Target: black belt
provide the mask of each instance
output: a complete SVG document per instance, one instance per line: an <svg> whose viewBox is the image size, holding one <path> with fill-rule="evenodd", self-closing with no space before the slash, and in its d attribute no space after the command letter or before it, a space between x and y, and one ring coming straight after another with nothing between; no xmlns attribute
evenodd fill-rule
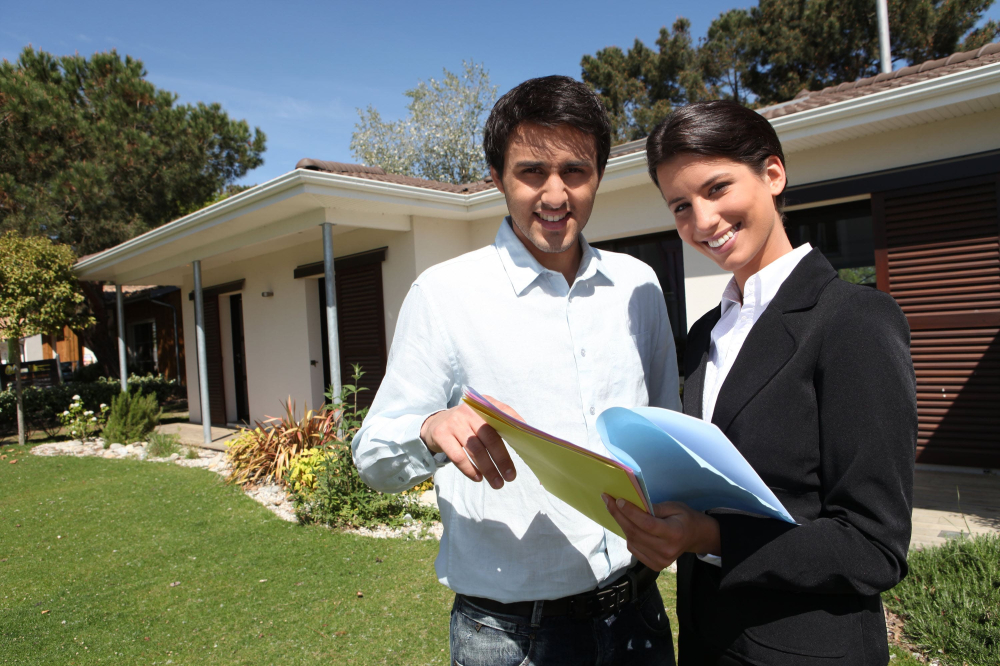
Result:
<svg viewBox="0 0 1000 666"><path fill-rule="evenodd" d="M655 583L658 573L640 563L630 569L616 582L606 587L554 600L545 600L542 606L542 617L563 616L572 616L579 619L606 616L617 613L628 603L636 599ZM534 610L535 601L503 603L491 599L459 595L472 604L484 610L495 614L531 617Z"/></svg>

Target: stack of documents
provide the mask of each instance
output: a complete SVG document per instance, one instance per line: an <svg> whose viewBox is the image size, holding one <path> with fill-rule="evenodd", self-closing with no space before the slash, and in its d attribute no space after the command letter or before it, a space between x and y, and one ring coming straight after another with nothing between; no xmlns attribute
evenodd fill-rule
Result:
<svg viewBox="0 0 1000 666"><path fill-rule="evenodd" d="M546 490L612 532L624 537L621 529L608 512L601 497L602 493L628 501L652 514L653 504L669 501L682 502L699 511L717 508L737 509L793 523L794 519L729 440L715 425L674 411L648 407L607 409L598 417L597 427L604 444L613 457L607 457L551 435L529 425L500 410L472 388L467 388L463 400L491 425L529 467Z"/></svg>

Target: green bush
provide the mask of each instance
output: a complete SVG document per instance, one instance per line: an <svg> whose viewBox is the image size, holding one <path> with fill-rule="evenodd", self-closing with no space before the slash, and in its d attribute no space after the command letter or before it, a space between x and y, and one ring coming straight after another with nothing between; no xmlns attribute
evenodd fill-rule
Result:
<svg viewBox="0 0 1000 666"><path fill-rule="evenodd" d="M356 384L363 374L359 366L354 365L354 384L343 385L338 426L343 439L335 438L325 443L318 451L314 448L302 451L291 463L285 479L288 484L297 516L302 523L317 523L332 526L370 527L381 524L396 526L403 524L408 513L412 519L425 521L440 520L440 514L436 508L417 503L418 493L385 494L372 489L361 480L353 461L350 442L359 428L368 408L358 409L357 394L364 389ZM332 392L327 392L327 398L332 400Z"/></svg>
<svg viewBox="0 0 1000 666"><path fill-rule="evenodd" d="M107 422L103 434L106 446L114 442L126 444L143 440L158 424L162 412L153 393L143 395L138 392L131 392L121 393L112 400Z"/></svg>
<svg viewBox="0 0 1000 666"><path fill-rule="evenodd" d="M911 553L908 559L910 572L901 583L883 595L884 605L904 619L904 631L908 639L946 664L977 666L1000 664L1000 535L992 534L951 540L941 546Z"/></svg>
<svg viewBox="0 0 1000 666"><path fill-rule="evenodd" d="M113 398L121 392L120 380L101 377L93 382L70 382L46 388L24 387L23 392L26 419L31 430L59 428L59 416L75 402L74 397L78 395L84 409L99 413L101 404L110 404ZM161 404L168 399L178 395L181 387L177 380L167 380L160 375L149 375L142 376L132 375L128 380L129 390L144 395L155 394L157 402ZM13 386L0 392L0 435L7 435L16 432L16 398Z"/></svg>

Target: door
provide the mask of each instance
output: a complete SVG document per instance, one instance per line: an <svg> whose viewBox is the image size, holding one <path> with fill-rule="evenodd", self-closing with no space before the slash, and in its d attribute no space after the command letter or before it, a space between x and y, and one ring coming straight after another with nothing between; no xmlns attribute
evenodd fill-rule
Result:
<svg viewBox="0 0 1000 666"><path fill-rule="evenodd" d="M999 178L995 175L911 189L872 194L873 216L876 239L876 267L878 288L893 295L907 316L911 330L911 352L916 373L919 423L917 458L918 462L1000 469L1000 341L1000 205L998 201Z"/></svg>
<svg viewBox="0 0 1000 666"><path fill-rule="evenodd" d="M236 417L238 421L249 422L248 392L246 366L244 332L241 294L230 295L230 305L235 393L236 405Z"/></svg>

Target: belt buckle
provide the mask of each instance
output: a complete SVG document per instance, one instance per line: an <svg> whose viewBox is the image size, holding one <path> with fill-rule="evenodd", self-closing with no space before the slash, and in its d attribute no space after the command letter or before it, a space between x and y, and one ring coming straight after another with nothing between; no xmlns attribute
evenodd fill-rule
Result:
<svg viewBox="0 0 1000 666"><path fill-rule="evenodd" d="M619 584L613 585L599 592L596 596L596 600L598 603L600 616L604 617L618 613L625 606L629 599L629 587L627 583L625 585Z"/></svg>

